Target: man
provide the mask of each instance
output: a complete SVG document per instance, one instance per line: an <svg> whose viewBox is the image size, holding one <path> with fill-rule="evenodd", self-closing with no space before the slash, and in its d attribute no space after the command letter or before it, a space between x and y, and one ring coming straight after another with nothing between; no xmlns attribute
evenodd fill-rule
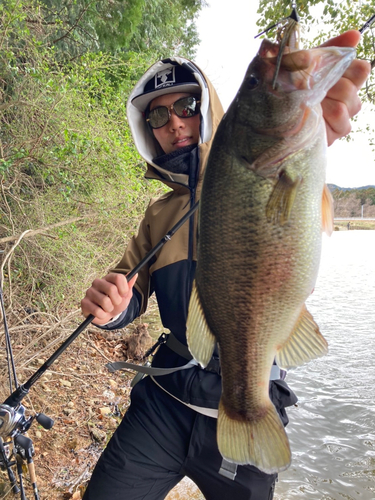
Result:
<svg viewBox="0 0 375 500"><path fill-rule="evenodd" d="M161 250L153 261L128 283L125 276L199 198L204 169L215 131L223 115L221 104L210 82L194 64L181 58L172 58L154 64L138 82L129 98L128 117L135 144L149 166L145 177L160 180L173 189L159 199L151 201L136 237L131 240L121 261L113 272L101 279L95 280L82 301L83 315L94 314L94 324L106 329L121 328L146 310L149 295L155 291L163 325L172 333L153 358L153 368L176 368L186 364L189 356L186 346L186 324L188 305L196 263L195 243L196 225L194 218L190 219ZM229 478L216 444L216 413L221 390L220 368L216 352L206 370L196 366L167 375L146 377L133 388L130 407L99 461L84 496L84 500L125 499L162 499L186 474L197 484L207 499L245 499L268 500L273 497L276 475L268 475L249 465L237 467L235 478ZM328 93L322 104L329 144L351 131L349 119L359 111L361 105L356 93L369 74L369 65L363 61L354 61L340 80ZM283 380L271 380L269 394L285 426L288 421L284 408L296 402L296 398ZM360 38L359 32L351 31L330 41L326 45L356 46Z"/></svg>

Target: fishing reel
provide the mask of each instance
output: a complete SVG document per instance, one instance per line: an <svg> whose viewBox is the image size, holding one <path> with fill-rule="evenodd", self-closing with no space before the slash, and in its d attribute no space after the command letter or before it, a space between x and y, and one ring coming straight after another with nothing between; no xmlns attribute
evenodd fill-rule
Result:
<svg viewBox="0 0 375 500"><path fill-rule="evenodd" d="M40 500L37 487L35 470L33 461L33 457L35 452L32 440L25 435L29 429L34 419L45 429L50 429L54 423L52 419L43 414L37 414L33 416L26 417L24 405L19 404L14 407L10 406L6 403L0 404L0 468L7 472L13 494L20 494L21 500L26 500L23 478L23 464L27 463L30 478L30 482L33 490L34 500ZM16 478L13 468L17 469L18 482Z"/></svg>
<svg viewBox="0 0 375 500"><path fill-rule="evenodd" d="M17 436L19 434L25 434L30 427L34 419L45 429L51 429L54 423L52 419L41 413L26 418L24 406L20 404L17 408L13 408L4 403L0 405L0 436L3 440Z"/></svg>

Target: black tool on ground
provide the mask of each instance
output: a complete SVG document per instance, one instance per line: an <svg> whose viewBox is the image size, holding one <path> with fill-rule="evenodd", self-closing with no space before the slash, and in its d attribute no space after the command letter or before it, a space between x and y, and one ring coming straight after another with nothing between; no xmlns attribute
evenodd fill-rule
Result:
<svg viewBox="0 0 375 500"><path fill-rule="evenodd" d="M25 417L25 409L21 402L31 388L53 363L93 320L95 316L89 315L44 364L22 385L18 384L9 333L7 325L2 289L0 287L0 301L3 315L9 376L10 395L0 406L0 468L7 471L12 490L14 494L20 493L21 500L26 500L25 492L23 484L22 465L26 461L28 467L35 500L39 500L34 465L32 459L34 452L32 441L24 435L30 427L34 419L46 429L50 429L54 423L52 419L40 413L29 417ZM200 202L196 202L194 206L187 212L126 277L129 282L152 258L175 233L197 210ZM13 469L17 465L18 485ZM13 381L16 389L13 392Z"/></svg>

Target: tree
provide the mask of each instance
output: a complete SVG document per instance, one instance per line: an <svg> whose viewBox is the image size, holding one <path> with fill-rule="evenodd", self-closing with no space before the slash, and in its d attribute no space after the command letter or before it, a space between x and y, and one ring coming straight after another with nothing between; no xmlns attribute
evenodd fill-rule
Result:
<svg viewBox="0 0 375 500"><path fill-rule="evenodd" d="M83 55L73 58L71 50L77 40L69 34L61 39L61 47L51 44L52 35L56 38L61 25L47 19L42 8L31 0L8 0L0 4L0 251L0 284L4 284L9 299L18 311L23 311L30 305L39 310L66 310L74 305L94 276L100 275L120 258L124 242L136 228L150 197L160 194L160 185L143 181L144 165L133 144L126 116L126 103L130 90L139 77L155 59L155 53L149 50L139 53L131 51L115 54L99 51L89 51L82 38ZM161 42L164 34L156 32L156 37ZM73 22L71 34L80 23Z"/></svg>
<svg viewBox="0 0 375 500"><path fill-rule="evenodd" d="M49 27L48 40L50 44L56 46L60 52L65 54L69 53L71 57L90 51L100 50L114 52L120 47L128 47L130 42L142 19L142 12L145 5L145 0L106 0L99 2L92 0L40 0L41 7L40 12L43 26Z"/></svg>
<svg viewBox="0 0 375 500"><path fill-rule="evenodd" d="M375 0L370 0L366 2L360 2L345 0L311 0L307 2L303 0L297 0L297 10L299 14L302 31L302 43L303 47L315 46L330 38L338 35L349 29L359 29L375 14ZM286 0L275 0L271 3L267 0L260 0L258 12L260 16L257 22L260 32L285 17L289 16L291 12L291 3ZM365 32L357 49L357 57L369 61L373 69L375 65L375 21L373 27ZM375 106L375 77L373 71L360 94L362 101L369 103L370 107ZM372 123L356 131L365 132L369 135L369 142L373 146L375 132ZM267 36L272 37L273 31Z"/></svg>
<svg viewBox="0 0 375 500"><path fill-rule="evenodd" d="M203 0L105 0L99 2L92 0L40 0L40 10L41 22L44 28L48 28L48 42L57 47L58 51L66 56L75 57L89 51L103 51L115 54L120 52L152 50L158 57L178 52L182 55L193 56L195 47L198 42L197 32L194 21L200 9L205 4ZM28 20L35 23L35 19Z"/></svg>
<svg viewBox="0 0 375 500"><path fill-rule="evenodd" d="M156 53L158 57L165 57L173 54L185 56L192 59L195 54L195 48L199 42L198 34L194 22L199 13L200 9L206 4L204 0L148 0L145 5L142 21L130 44L130 48L137 52L142 52L147 50L151 50Z"/></svg>

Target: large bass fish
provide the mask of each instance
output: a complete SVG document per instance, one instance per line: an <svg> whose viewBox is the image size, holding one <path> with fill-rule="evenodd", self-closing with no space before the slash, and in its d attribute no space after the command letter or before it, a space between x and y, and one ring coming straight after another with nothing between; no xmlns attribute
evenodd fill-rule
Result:
<svg viewBox="0 0 375 500"><path fill-rule="evenodd" d="M288 468L291 458L289 443L281 421L269 397L269 377L275 359L280 367L298 366L327 352L327 344L304 304L314 287L320 260L322 230L332 231L333 217L330 195L325 184L326 132L320 104L327 91L341 76L355 56L353 48L325 47L287 53L278 57L280 45L264 39L257 55L251 63L238 93L218 128L206 168L200 204L198 256L196 275L189 307L187 330L188 346L194 358L204 367L208 364L217 342L219 346L222 374L222 395L219 407L217 434L218 447L224 458L237 464L251 464L269 474Z"/></svg>

